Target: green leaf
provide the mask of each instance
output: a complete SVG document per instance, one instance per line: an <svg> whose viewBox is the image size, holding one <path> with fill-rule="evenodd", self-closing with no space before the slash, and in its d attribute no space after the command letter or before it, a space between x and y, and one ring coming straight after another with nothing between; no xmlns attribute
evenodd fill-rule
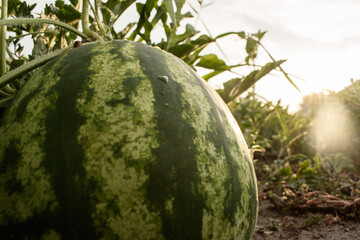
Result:
<svg viewBox="0 0 360 240"><path fill-rule="evenodd" d="M65 22L74 22L72 21L80 20L82 14L71 5L67 4L65 4L63 0L56 0L55 2L55 6L53 5L54 4L46 5L45 10L45 14L49 15L50 14L55 14L60 21Z"/></svg>
<svg viewBox="0 0 360 240"><path fill-rule="evenodd" d="M163 11L166 14L162 14L161 17L161 19L164 30L167 37L169 37L171 33L171 28L169 27L167 22L168 16L166 13L166 8L165 8L164 4L161 4L160 7Z"/></svg>
<svg viewBox="0 0 360 240"><path fill-rule="evenodd" d="M256 78L259 79L266 75L270 72L278 67L283 63L287 61L285 60L278 60L280 61L271 62L267 63L264 67L262 67L258 73L257 72Z"/></svg>
<svg viewBox="0 0 360 240"><path fill-rule="evenodd" d="M74 6L76 6L78 4L78 0L70 0L70 3Z"/></svg>
<svg viewBox="0 0 360 240"><path fill-rule="evenodd" d="M145 4L145 9L142 10L144 10L148 13L152 13L151 12L156 6L158 2L158 0L147 0Z"/></svg>
<svg viewBox="0 0 360 240"><path fill-rule="evenodd" d="M301 91L300 90L292 80L289 76L280 65L279 67L280 71L284 74L285 78L289 81L289 83L293 85L293 87L295 87L300 93L301 95ZM263 45L259 42L257 42L259 46L260 45L263 48L270 58L275 62L275 60L272 56Z"/></svg>
<svg viewBox="0 0 360 240"><path fill-rule="evenodd" d="M200 46L202 45L210 43L215 41L214 39L207 35L204 34L200 36L196 39L191 42L193 43L191 44Z"/></svg>
<svg viewBox="0 0 360 240"><path fill-rule="evenodd" d="M241 94L240 85L243 79L241 78L233 78L223 84L224 86L224 88L222 89L218 89L217 91L224 101L226 103L228 103L234 99L236 95L240 95Z"/></svg>
<svg viewBox="0 0 360 240"><path fill-rule="evenodd" d="M168 53L169 52L180 58L187 55L188 54L194 49L194 46L191 44L182 44L180 45L176 45L168 49Z"/></svg>
<svg viewBox="0 0 360 240"><path fill-rule="evenodd" d="M214 70L214 71L207 74L201 77L203 78L203 79L207 81L213 77L214 77L224 72L225 71Z"/></svg>
<svg viewBox="0 0 360 240"><path fill-rule="evenodd" d="M129 40L135 40L136 36L140 34L140 30L144 27L145 31L141 36L146 40L149 41L150 33L153 28L153 26L149 21L150 16L152 11L157 5L158 0L147 0L145 4L139 3L136 4L137 12L138 12L140 16L136 28L129 38Z"/></svg>
<svg viewBox="0 0 360 240"><path fill-rule="evenodd" d="M191 45L193 45L193 48L189 54L183 56L182 58L188 65L192 65L200 58L199 55L204 48L209 44L213 42L215 40L207 35L201 35L201 36L194 40L191 40Z"/></svg>
<svg viewBox="0 0 360 240"><path fill-rule="evenodd" d="M140 14L143 12L143 11L145 4L141 3L136 3L136 9L139 15Z"/></svg>
<svg viewBox="0 0 360 240"><path fill-rule="evenodd" d="M318 213L314 215L310 215L301 225L302 228L307 228L312 226L318 224L323 217L323 215L319 213Z"/></svg>
<svg viewBox="0 0 360 240"><path fill-rule="evenodd" d="M160 6L158 6L157 9L156 15L154 17L151 22L152 26L154 27L163 16L164 15L166 15L166 11L164 7Z"/></svg>
<svg viewBox="0 0 360 240"><path fill-rule="evenodd" d="M100 6L100 10L102 14L104 23L110 27L108 28L111 28L117 20L127 8L133 4L136 0L121 0L123 1L115 0L109 0L105 3L101 2Z"/></svg>
<svg viewBox="0 0 360 240"><path fill-rule="evenodd" d="M298 90L301 95L301 92L299 88L297 86L289 76L288 73L285 72L281 66L279 66L280 70L281 72L282 70L282 72L287 80L288 80L291 85L293 85L294 88Z"/></svg>
<svg viewBox="0 0 360 240"><path fill-rule="evenodd" d="M286 123L284 119L284 117L278 106L274 106L276 107L274 108L276 112L278 118L283 131L286 139L284 140L288 140L289 138L290 137L288 128Z"/></svg>
<svg viewBox="0 0 360 240"><path fill-rule="evenodd" d="M244 31L240 32L239 31L238 35L240 38L245 39L246 37L246 35Z"/></svg>
<svg viewBox="0 0 360 240"><path fill-rule="evenodd" d="M251 87L259 80L264 76L284 62L286 61L284 60L279 60L281 61L271 62L267 64L259 70L255 70L243 78L235 78L228 81L224 83L224 89L219 90L218 92L225 102L226 103L228 103L236 98L246 91Z"/></svg>
<svg viewBox="0 0 360 240"><path fill-rule="evenodd" d="M196 48L196 50L190 55L186 56L186 58L184 60L187 64L192 66L200 57L199 55L202 51L207 45L205 44L203 45L202 45Z"/></svg>
<svg viewBox="0 0 360 240"><path fill-rule="evenodd" d="M114 37L117 39L121 39L125 38L125 37L136 24L134 21L133 23L129 23L126 27L117 34L116 34L114 29L112 27L112 31L114 31L113 34L113 35L117 35Z"/></svg>
<svg viewBox="0 0 360 240"><path fill-rule="evenodd" d="M175 34L177 27L177 22L175 12L173 7L172 0L163 0L164 5L166 9L166 10L169 14L173 24L173 31Z"/></svg>
<svg viewBox="0 0 360 240"><path fill-rule="evenodd" d="M175 0L175 3L177 10L176 12L180 14L181 12L181 10L186 1L187 0Z"/></svg>
<svg viewBox="0 0 360 240"><path fill-rule="evenodd" d="M258 33L254 34L251 35L255 37L259 40L257 41L260 41L262 39L266 32L267 31L261 32L259 29Z"/></svg>
<svg viewBox="0 0 360 240"><path fill-rule="evenodd" d="M184 14L182 14L181 18L177 20L180 21L185 18L193 18L194 17L192 13L191 12L187 12Z"/></svg>
<svg viewBox="0 0 360 240"><path fill-rule="evenodd" d="M181 42L186 41L184 40L189 39L198 33L200 32L198 31L196 31L194 27L190 24L187 24L185 33L178 35L173 35L169 40L168 44L168 48L170 48L180 43Z"/></svg>
<svg viewBox="0 0 360 240"><path fill-rule="evenodd" d="M32 16L31 12L36 6L36 3L31 5L28 5L24 0L23 2L19 0L8 0L8 16L14 15L17 17L33 17L33 14Z"/></svg>
<svg viewBox="0 0 360 240"><path fill-rule="evenodd" d="M285 177L291 177L293 174L292 170L290 166L286 166L280 169L280 174Z"/></svg>
<svg viewBox="0 0 360 240"><path fill-rule="evenodd" d="M185 3L186 0L175 0L176 10L176 20L177 26L181 25L179 24L181 20L185 17L192 17L192 14L189 12L188 11L185 15L181 14L181 12L182 8Z"/></svg>
<svg viewBox="0 0 360 240"><path fill-rule="evenodd" d="M212 69L220 71L230 70L230 67L222 60L218 58L216 54L209 54L200 57L200 61L195 65L197 66L205 68Z"/></svg>
<svg viewBox="0 0 360 240"><path fill-rule="evenodd" d="M10 64L10 70L11 70L15 69L21 66L26 63L26 60L22 58L18 59L13 59Z"/></svg>
<svg viewBox="0 0 360 240"><path fill-rule="evenodd" d="M219 35L216 37L214 38L217 39L222 38L227 36L232 35L244 36L243 38L245 38L245 34L246 33L242 31L240 32L229 32L223 33Z"/></svg>
<svg viewBox="0 0 360 240"><path fill-rule="evenodd" d="M246 53L247 51L248 55L245 60L248 65L250 60L252 60L253 61L256 57L257 56L258 42L254 39L252 37L248 37L250 38L247 38L246 49Z"/></svg>

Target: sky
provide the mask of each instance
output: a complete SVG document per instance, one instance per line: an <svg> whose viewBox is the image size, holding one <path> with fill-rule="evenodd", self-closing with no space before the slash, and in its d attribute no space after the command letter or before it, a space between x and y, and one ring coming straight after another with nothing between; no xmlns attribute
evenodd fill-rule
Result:
<svg viewBox="0 0 360 240"><path fill-rule="evenodd" d="M201 17L214 36L222 32L243 30L247 32L256 32L260 29L268 31L262 40L263 44L275 59L288 59L283 65L284 70L303 79L292 78L305 96L311 92L319 92L325 89L337 91L350 84L350 78L360 79L359 65L360 45L360 15L358 9L360 9L360 0L344 0L340 1L332 0L232 0L214 0L213 4L201 10ZM291 109L295 110L302 97L287 81L281 74L275 72L275 76L270 76L261 80L256 86L257 92L269 100L275 100L281 98L284 104L291 104ZM228 42L221 45L230 60L238 60L237 52L233 50L235 45ZM270 61L266 54L259 52L259 62Z"/></svg>
<svg viewBox="0 0 360 240"><path fill-rule="evenodd" d="M257 93L269 100L274 101L280 99L284 105L290 105L290 110L296 110L304 95L314 92L319 92L326 89L337 91L350 84L350 79L360 79L359 65L360 45L360 0L300 0L203 0L204 5L210 4L200 10L199 20L193 19L188 21L195 25L197 29L206 32L203 21L212 36L231 31L244 31L250 33L255 33L259 30L268 31L261 42L276 60L284 59L288 60L282 65L285 71L300 78L291 77L301 90L302 95L287 82L280 72L273 71L272 74L260 80L256 85ZM224 51L226 56L223 56L216 45L210 47L208 52L215 52L229 64L237 64L244 60L244 41L237 38L229 38L217 42ZM224 74L214 80L210 83L216 88L222 82L236 76ZM260 51L255 63L262 64L271 61L264 51ZM46 4L54 1L42 1L28 0L27 3L37 3L40 10ZM123 18L126 22L137 19L136 14L130 14L135 9L129 9L130 13ZM191 5L199 10L198 0L190 0Z"/></svg>

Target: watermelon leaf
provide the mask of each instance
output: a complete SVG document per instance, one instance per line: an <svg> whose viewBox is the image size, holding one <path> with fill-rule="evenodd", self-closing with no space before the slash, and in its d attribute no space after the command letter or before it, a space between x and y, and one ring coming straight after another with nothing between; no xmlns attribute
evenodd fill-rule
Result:
<svg viewBox="0 0 360 240"><path fill-rule="evenodd" d="M259 30L258 33L254 34L251 35L254 37L256 37L259 42L263 37L265 35L266 31L262 32Z"/></svg>
<svg viewBox="0 0 360 240"><path fill-rule="evenodd" d="M213 54L209 54L200 57L200 61L195 65L197 66L205 68L212 69L220 71L230 70L230 67L222 60L217 57L217 55Z"/></svg>
<svg viewBox="0 0 360 240"><path fill-rule="evenodd" d="M186 18L186 15L190 14L192 16L189 12L184 15L181 14L181 10L184 4L185 4L185 0L175 0L176 10L176 18L177 26L179 26L179 23L185 15Z"/></svg>
<svg viewBox="0 0 360 240"><path fill-rule="evenodd" d="M214 70L214 71L207 74L203 76L202 76L204 80L208 81L210 79L213 77L214 77L224 72L223 70Z"/></svg>
<svg viewBox="0 0 360 240"><path fill-rule="evenodd" d="M186 27L185 33L178 35L174 34L169 40L168 44L168 48L172 47L183 41L192 37L198 33L200 32L198 31L196 31L194 27L190 24L187 24Z"/></svg>
<svg viewBox="0 0 360 240"><path fill-rule="evenodd" d="M59 20L65 22L70 22L79 21L81 17L81 13L71 5L67 4L65 4L63 0L56 0L55 5L56 6L52 5L54 4L46 5L45 12L47 15L51 13L56 15Z"/></svg>
<svg viewBox="0 0 360 240"><path fill-rule="evenodd" d="M131 23L130 23L122 30L118 33L115 32L114 28L112 28L112 35L115 36L115 39L121 39L125 38L125 37L136 24L137 23L133 22Z"/></svg>
<svg viewBox="0 0 360 240"><path fill-rule="evenodd" d="M136 1L137 0L125 0L121 1L115 0L108 0L108 1L104 3L101 0L100 7L103 18L104 23L110 28L111 28L124 11Z"/></svg>
<svg viewBox="0 0 360 240"><path fill-rule="evenodd" d="M178 57L181 58L189 53L194 49L194 45L190 44L179 44L181 45L176 45L169 48L168 51Z"/></svg>
<svg viewBox="0 0 360 240"><path fill-rule="evenodd" d="M145 4L139 3L136 4L136 9L140 16L137 25L136 29L133 32L129 38L129 40L135 40L135 39L137 35L141 35L145 40L149 41L149 39L150 33L153 28L152 24L149 21L150 16L152 11L157 5L158 0L147 0ZM140 30L144 27L145 32L142 34L140 34Z"/></svg>
<svg viewBox="0 0 360 240"><path fill-rule="evenodd" d="M270 62L268 63L260 69L252 71L251 73L246 76L242 78L235 78L228 81L224 83L224 88L219 90L218 91L218 92L225 102L225 103L229 103L246 91L251 87L259 80L270 72L278 67L287 60L278 60L280 61Z"/></svg>
<svg viewBox="0 0 360 240"><path fill-rule="evenodd" d="M285 60L280 60L278 61L270 62L265 65L265 66L261 68L259 72L257 73L256 78L256 79L260 80L259 79L266 75L270 72L278 67L283 63L287 61Z"/></svg>
<svg viewBox="0 0 360 240"><path fill-rule="evenodd" d="M177 26L177 22L175 12L173 7L172 0L164 0L163 3L166 9L166 10L169 14L172 21L173 27L173 34L177 33L176 32Z"/></svg>
<svg viewBox="0 0 360 240"><path fill-rule="evenodd" d="M251 37L249 37L248 39L247 37L246 47L247 48L245 48L248 55L245 60L248 65L251 59L252 62L257 56L257 53L258 45L256 40Z"/></svg>

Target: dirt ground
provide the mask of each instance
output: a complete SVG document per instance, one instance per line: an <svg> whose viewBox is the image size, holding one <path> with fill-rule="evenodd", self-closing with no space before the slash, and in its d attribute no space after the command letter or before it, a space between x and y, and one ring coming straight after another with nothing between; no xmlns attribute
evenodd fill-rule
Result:
<svg viewBox="0 0 360 240"><path fill-rule="evenodd" d="M336 213L321 213L299 212L288 212L278 211L272 208L270 201L264 198L265 194L259 189L259 195L260 201L259 214L257 223L253 238L253 240L269 240L280 239L303 240L321 239L328 240L360 240L360 220L352 220L337 216Z"/></svg>

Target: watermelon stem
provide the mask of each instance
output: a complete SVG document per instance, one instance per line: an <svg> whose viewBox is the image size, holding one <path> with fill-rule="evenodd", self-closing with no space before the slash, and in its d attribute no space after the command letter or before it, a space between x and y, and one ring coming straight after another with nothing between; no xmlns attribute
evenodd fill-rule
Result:
<svg viewBox="0 0 360 240"><path fill-rule="evenodd" d="M1 59L0 75L2 76L3 75L6 73L6 34L7 28L6 26L2 26L0 32L1 30L0 39ZM7 13L8 7L7 0L2 0L1 11L1 19L6 19L7 17Z"/></svg>
<svg viewBox="0 0 360 240"><path fill-rule="evenodd" d="M83 0L82 13L82 19L81 17L82 24L82 28L84 33L92 38L96 39L97 40L104 41L102 37L94 31L90 30L89 25L89 6L90 8L89 0Z"/></svg>
<svg viewBox="0 0 360 240"><path fill-rule="evenodd" d="M17 18L15 19L1 19L0 22L0 26L10 25L23 24L36 24L40 23L45 24L50 24L58 26L66 29L85 39L89 39L89 36L85 33L83 33L75 28L67 24L57 20L41 18Z"/></svg>
<svg viewBox="0 0 360 240"><path fill-rule="evenodd" d="M98 26L101 33L106 39L111 40L112 40L112 39L111 35L107 34L103 24L100 20L99 16L98 15L98 1L95 0L95 9L94 7L91 3L90 1L89 3L90 7L93 13Z"/></svg>
<svg viewBox="0 0 360 240"><path fill-rule="evenodd" d="M3 76L6 72L6 49L7 51L6 34L7 30L6 26L2 26L0 30L0 49L1 53L0 60L0 76ZM5 19L7 18L8 4L7 0L2 0L1 11L1 19ZM17 90L13 89L9 84L5 86L1 90L11 95Z"/></svg>
<svg viewBox="0 0 360 240"><path fill-rule="evenodd" d="M13 99L12 95L11 97L7 97L0 100L0 107L4 107L8 105L8 103Z"/></svg>

